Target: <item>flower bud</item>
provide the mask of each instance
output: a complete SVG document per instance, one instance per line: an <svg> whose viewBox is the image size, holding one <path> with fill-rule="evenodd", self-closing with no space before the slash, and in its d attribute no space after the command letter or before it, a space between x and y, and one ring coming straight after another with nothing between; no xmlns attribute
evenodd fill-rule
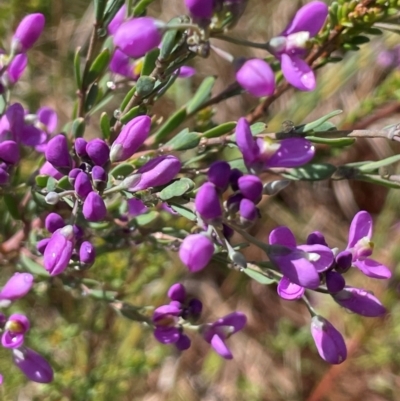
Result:
<svg viewBox="0 0 400 401"><path fill-rule="evenodd" d="M243 199L242 199L240 203L239 210L241 221L242 223L246 223L253 222L257 219L258 215L258 211L256 206L255 205L251 200L245 198Z"/></svg>
<svg viewBox="0 0 400 401"><path fill-rule="evenodd" d="M92 265L93 265L94 262L96 257L96 251L94 246L88 241L84 241L81 245L79 251L79 258L80 262L88 267Z"/></svg>
<svg viewBox="0 0 400 401"><path fill-rule="evenodd" d="M192 273L197 272L205 268L211 259L213 255L214 251L214 246L210 238L204 235L200 234L194 234L186 237L181 244L179 251L179 255L181 260L188 268Z"/></svg>
<svg viewBox="0 0 400 401"><path fill-rule="evenodd" d="M109 35L114 35L120 26L123 22L126 14L126 6L127 5L123 4L108 25L107 30Z"/></svg>
<svg viewBox="0 0 400 401"><path fill-rule="evenodd" d="M352 253L350 251L346 250L339 253L338 254L335 259L336 263L335 270L342 274L348 271L352 265L353 257Z"/></svg>
<svg viewBox="0 0 400 401"><path fill-rule="evenodd" d="M27 378L35 382L42 383L50 383L53 379L53 371L50 365L47 360L37 353L31 349L24 347L19 349L13 349L13 357L15 365L24 373Z"/></svg>
<svg viewBox="0 0 400 401"><path fill-rule="evenodd" d="M251 129L249 124L245 118L240 118L237 123L235 132L236 142L239 149L243 156L244 161L246 165L251 165L257 161L260 153L260 150L255 140L252 135Z"/></svg>
<svg viewBox="0 0 400 401"><path fill-rule="evenodd" d="M133 199L128 199L127 203L128 205L128 213L131 217L135 217L144 213L147 212L148 208L140 199L131 198Z"/></svg>
<svg viewBox="0 0 400 401"><path fill-rule="evenodd" d="M235 168L233 170L232 168L229 178L229 182L233 191L237 191L239 189L238 184L238 182L239 178L243 176L243 174L239 169Z"/></svg>
<svg viewBox="0 0 400 401"><path fill-rule="evenodd" d="M78 137L80 138L76 138L74 145L76 155L82 159L86 158L88 156L86 146L87 148L87 142L85 139Z"/></svg>
<svg viewBox="0 0 400 401"><path fill-rule="evenodd" d="M321 316L313 316L311 323L311 333L320 356L323 359L329 363L334 364L341 364L347 357L347 349L342 335L333 325Z"/></svg>
<svg viewBox="0 0 400 401"><path fill-rule="evenodd" d="M196 320L200 317L203 307L202 302L199 300L195 298L194 298L189 301L189 302L187 310L187 317L185 318L191 318L192 320Z"/></svg>
<svg viewBox="0 0 400 401"><path fill-rule="evenodd" d="M44 27L45 21L44 15L40 13L34 13L26 16L19 24L16 30L12 39L12 48L15 53L25 52L33 46L38 39L42 32Z"/></svg>
<svg viewBox="0 0 400 401"><path fill-rule="evenodd" d="M52 236L49 242L46 247L43 258L44 262L44 266L47 271L53 276L57 275L61 273L67 268L71 258L73 249L73 226L68 225L63 228L55 232Z"/></svg>
<svg viewBox="0 0 400 401"><path fill-rule="evenodd" d="M111 162L117 162L129 159L139 148L147 138L151 127L151 120L149 116L140 116L133 119L125 125L111 147L110 154L110 158Z"/></svg>
<svg viewBox="0 0 400 401"><path fill-rule="evenodd" d="M102 167L98 166L94 166L91 173L92 175L92 179L94 187L99 191L103 191L106 187L108 180L108 176L106 171Z"/></svg>
<svg viewBox="0 0 400 401"><path fill-rule="evenodd" d="M344 289L345 285L345 280L342 275L337 272L333 271L327 271L326 274L326 282L327 288L330 293L336 293Z"/></svg>
<svg viewBox="0 0 400 401"><path fill-rule="evenodd" d="M68 144L67 140L65 136L61 134L54 136L48 143L45 153L46 160L52 164L56 169L60 169L60 171L67 170L71 169L72 165L72 160L69 153Z"/></svg>
<svg viewBox="0 0 400 401"><path fill-rule="evenodd" d="M255 203L258 203L261 199L262 194L263 190L263 185L261 181L257 176L251 175L245 175L240 177L238 181L238 186L240 191L244 197L250 200Z"/></svg>
<svg viewBox="0 0 400 401"><path fill-rule="evenodd" d="M1 339L1 343L3 347L8 348L18 348L22 346L24 342L24 334L30 329L30 324L28 318L24 315L16 313L18 314L12 314L7 321L4 328L4 332Z"/></svg>
<svg viewBox="0 0 400 401"><path fill-rule="evenodd" d="M0 159L7 163L12 164L17 164L20 158L20 154L18 144L14 141L10 140L6 140L6 141L0 143Z"/></svg>
<svg viewBox="0 0 400 401"><path fill-rule="evenodd" d="M0 300L4 300L4 299L12 301L23 297L29 292L33 285L34 278L32 274L26 273L15 273L6 283L3 287L0 292Z"/></svg>
<svg viewBox="0 0 400 401"><path fill-rule="evenodd" d="M142 17L140 18L134 18L121 24L114 36L114 45L130 57L137 58L144 56L149 51L155 48L160 44L162 37L160 30L160 22L148 17Z"/></svg>
<svg viewBox="0 0 400 401"><path fill-rule="evenodd" d="M54 168L52 164L46 161L40 169L39 172L40 174L49 176L54 178L57 180L61 179L63 176L63 174Z"/></svg>
<svg viewBox="0 0 400 401"><path fill-rule="evenodd" d="M100 139L93 139L88 143L86 147L86 151L91 160L97 165L102 166L108 162L109 158L110 149L109 148L105 141Z"/></svg>
<svg viewBox="0 0 400 401"><path fill-rule="evenodd" d="M82 171L77 175L77 176L75 180L74 187L76 193L81 199L85 199L93 190L89 175Z"/></svg>
<svg viewBox="0 0 400 401"><path fill-rule="evenodd" d="M185 0L185 5L191 15L192 16L197 19L209 19L212 17L214 8L214 0Z"/></svg>
<svg viewBox="0 0 400 401"><path fill-rule="evenodd" d="M83 171L79 168L73 168L68 174L68 179L71 185L73 186L75 185L75 181L77 177Z"/></svg>
<svg viewBox="0 0 400 401"><path fill-rule="evenodd" d="M169 289L167 294L169 298L173 301L177 301L182 303L185 301L186 295L186 290L184 286L180 283L177 283L172 285Z"/></svg>
<svg viewBox="0 0 400 401"><path fill-rule="evenodd" d="M229 164L225 161L215 161L210 167L208 171L208 180L216 186L219 190L225 191L228 185L230 177L231 169Z"/></svg>
<svg viewBox="0 0 400 401"><path fill-rule="evenodd" d="M183 351L189 349L191 345L191 341L189 337L186 334L182 333L181 332L179 338L174 344L179 351Z"/></svg>
<svg viewBox="0 0 400 401"><path fill-rule="evenodd" d="M317 244L321 245L328 246L323 235L323 234L318 231L317 231L310 233L308 237L307 238L307 242L306 240L307 245L313 245Z"/></svg>
<svg viewBox="0 0 400 401"><path fill-rule="evenodd" d="M220 201L215 185L209 182L205 182L199 189L196 195L195 202L195 207L202 219L209 220L219 219L222 215L222 210Z"/></svg>
<svg viewBox="0 0 400 401"><path fill-rule="evenodd" d="M60 196L55 192L49 192L45 197L45 201L47 204L54 205L58 203L60 199Z"/></svg>
<svg viewBox="0 0 400 401"><path fill-rule="evenodd" d="M36 247L39 253L43 255L46 248L51 238L45 238L37 242Z"/></svg>
<svg viewBox="0 0 400 401"><path fill-rule="evenodd" d="M107 212L106 206L103 199L98 193L94 192L90 192L85 201L83 205L83 214L86 220L93 222L103 221L106 216Z"/></svg>
<svg viewBox="0 0 400 401"><path fill-rule="evenodd" d="M21 54L16 55L7 68L7 77L9 82L13 85L18 81L25 70L27 63L28 60L26 54L23 53Z"/></svg>
<svg viewBox="0 0 400 401"><path fill-rule="evenodd" d="M229 196L225 204L225 207L230 214L236 214L239 210L242 199L244 199L243 195L239 192L238 192Z"/></svg>
<svg viewBox="0 0 400 401"><path fill-rule="evenodd" d="M252 95L256 97L271 96L275 90L275 78L274 73L268 63L260 59L252 59L245 62L236 74L236 80L242 87Z"/></svg>
<svg viewBox="0 0 400 401"><path fill-rule="evenodd" d="M57 230L65 226L65 223L63 219L59 214L55 213L51 213L46 217L45 222L45 226L47 230L51 233L53 233Z"/></svg>
<svg viewBox="0 0 400 401"><path fill-rule="evenodd" d="M181 168L181 163L177 157L170 155L166 155L164 156L160 156L153 159L148 162L137 171L141 176L139 183L132 188L136 191L147 189L147 188L161 186L169 183L179 172Z"/></svg>

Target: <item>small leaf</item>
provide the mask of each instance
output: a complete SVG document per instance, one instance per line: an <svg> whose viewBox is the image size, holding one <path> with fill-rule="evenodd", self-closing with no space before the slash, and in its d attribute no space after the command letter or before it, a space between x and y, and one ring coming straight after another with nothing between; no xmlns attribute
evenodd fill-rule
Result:
<svg viewBox="0 0 400 401"><path fill-rule="evenodd" d="M140 215L135 218L137 225L141 226L145 226L149 225L155 221L159 216L159 212L155 211L150 211L150 212L143 214Z"/></svg>
<svg viewBox="0 0 400 401"><path fill-rule="evenodd" d="M48 183L49 176L43 175L37 175L35 178L36 185L40 187L41 188L45 188L47 185L47 181Z"/></svg>
<svg viewBox="0 0 400 401"><path fill-rule="evenodd" d="M58 181L57 186L59 188L63 190L68 190L72 189L72 187L69 181L68 176L64 176Z"/></svg>
<svg viewBox="0 0 400 401"><path fill-rule="evenodd" d="M254 270L250 268L247 268L242 270L243 272L244 273L253 279L261 284L265 285L269 285L275 283L275 280L268 277L261 272Z"/></svg>
<svg viewBox="0 0 400 401"><path fill-rule="evenodd" d="M140 0L135 6L133 14L136 17L141 16L146 10L146 8L155 0Z"/></svg>
<svg viewBox="0 0 400 401"><path fill-rule="evenodd" d="M74 62L74 73L76 85L79 90L82 86L81 70L80 61L80 55L81 47L78 47L75 52L74 59L73 64Z"/></svg>
<svg viewBox="0 0 400 401"><path fill-rule="evenodd" d="M103 24L103 28L106 29L111 21L123 5L125 1L126 0L112 0L107 2L107 5L104 14L103 19L104 23Z"/></svg>
<svg viewBox="0 0 400 401"><path fill-rule="evenodd" d="M96 22L98 23L102 21L105 9L107 2L107 0L94 0L94 5Z"/></svg>
<svg viewBox="0 0 400 401"><path fill-rule="evenodd" d="M110 174L115 178L118 179L122 179L128 176L133 172L135 168L130 164L126 163L123 163L119 164L111 170Z"/></svg>
<svg viewBox="0 0 400 401"><path fill-rule="evenodd" d="M158 143L164 139L185 120L187 114L185 109L183 108L175 112L159 129L154 135L155 142Z"/></svg>
<svg viewBox="0 0 400 401"><path fill-rule="evenodd" d="M330 178L337 168L330 164L324 163L319 164L309 164L301 167L295 168L290 169L288 173L282 175L286 178L298 180L313 181L324 180Z"/></svg>
<svg viewBox="0 0 400 401"><path fill-rule="evenodd" d="M194 132L188 132L188 129L186 128L175 136L168 142L164 145L171 150L185 150L194 148L198 146L200 142L201 138L201 134Z"/></svg>
<svg viewBox="0 0 400 401"><path fill-rule="evenodd" d="M193 189L195 185L193 181L190 179L185 177L176 181L169 185L160 192L159 197L160 199L165 201L174 197L179 197L186 193L187 192Z"/></svg>
<svg viewBox="0 0 400 401"><path fill-rule="evenodd" d="M364 173L369 173L374 171L380 168L381 167L387 166L397 162L400 161L400 155L395 155L388 158L379 161L367 163L363 165L358 167L359 171L363 172Z"/></svg>
<svg viewBox="0 0 400 401"><path fill-rule="evenodd" d="M343 147L352 145L355 141L355 138L351 138L346 137L340 138L325 138L313 136L306 136L305 139L306 139L313 143L327 145L333 147Z"/></svg>
<svg viewBox="0 0 400 401"><path fill-rule="evenodd" d="M219 137L228 133L232 131L236 126L236 122L227 122L217 126L206 131L202 134L203 137L210 138Z"/></svg>
<svg viewBox="0 0 400 401"><path fill-rule="evenodd" d="M136 88L135 86L130 89L121 103L120 108L121 111L123 111L126 107L136 92Z"/></svg>
<svg viewBox="0 0 400 401"><path fill-rule="evenodd" d="M110 61L111 56L110 51L106 48L97 56L90 66L87 72L84 77L83 82L84 87L87 87L95 81L99 79L108 66Z"/></svg>
<svg viewBox="0 0 400 401"><path fill-rule="evenodd" d="M356 177L356 179L362 181L371 183L383 186L389 188L399 189L400 187L400 183L388 180L381 177L377 175L361 175Z"/></svg>
<svg viewBox="0 0 400 401"><path fill-rule="evenodd" d="M89 296L95 299L111 302L115 301L116 297L118 293L115 291L107 291L99 289L89 289L89 291L85 292L85 295Z"/></svg>
<svg viewBox="0 0 400 401"><path fill-rule="evenodd" d="M51 192L55 191L57 184L57 180L52 177L49 177L47 181L47 183L46 188L47 192Z"/></svg>
<svg viewBox="0 0 400 401"><path fill-rule="evenodd" d="M215 82L217 78L210 76L203 80L201 84L192 99L188 103L186 107L187 114L190 114L194 112L203 105L203 103L207 101L211 96L211 92Z"/></svg>
<svg viewBox="0 0 400 401"><path fill-rule="evenodd" d="M308 132L314 130L324 123L325 122L333 117L342 113L342 110L336 110L332 112L331 112L324 116L314 121L300 126L296 126L295 129L296 132Z"/></svg>
<svg viewBox="0 0 400 401"><path fill-rule="evenodd" d="M240 159L237 159L230 161L229 160L229 164L233 170L235 168L243 172L247 172L248 170L244 163L244 161L241 157Z"/></svg>
<svg viewBox="0 0 400 401"><path fill-rule="evenodd" d="M72 136L75 138L79 138L83 136L85 131L86 126L85 119L81 117L79 117L72 122L71 129Z"/></svg>
<svg viewBox="0 0 400 401"><path fill-rule="evenodd" d="M111 133L110 124L110 120L107 113L105 112L103 112L100 117L100 126L104 140L108 140L110 137Z"/></svg>
<svg viewBox="0 0 400 401"><path fill-rule="evenodd" d="M176 204L171 202L169 205L173 210L182 216L188 219L188 220L195 221L197 218L193 211L183 205Z"/></svg>
<svg viewBox="0 0 400 401"><path fill-rule="evenodd" d="M15 196L15 195L8 193L4 194L3 195L3 199L8 211L12 217L16 220L20 220L21 218L20 213L18 208L18 204L19 204Z"/></svg>
<svg viewBox="0 0 400 401"><path fill-rule="evenodd" d="M34 261L24 254L22 252L21 256L20 261L24 268L26 268L29 272L38 276L46 277L50 277L50 274L45 270L43 266L40 265Z"/></svg>
<svg viewBox="0 0 400 401"><path fill-rule="evenodd" d="M146 114L147 110L145 106L141 105L137 105L139 106L136 106L131 109L120 118L121 123L124 124L128 123L130 121L137 116Z"/></svg>
<svg viewBox="0 0 400 401"><path fill-rule="evenodd" d="M95 83L93 84L92 84L87 94L87 95L85 103L85 111L90 111L96 103L98 94L98 85L99 84Z"/></svg>
<svg viewBox="0 0 400 401"><path fill-rule="evenodd" d="M160 59L163 60L167 59L171 54L182 35L181 31L175 29L171 29L166 32L163 37L160 48ZM167 25L175 25L184 22L181 17L175 17L170 20Z"/></svg>
<svg viewBox="0 0 400 401"><path fill-rule="evenodd" d="M141 72L141 76L146 76L150 75L155 68L157 59L160 53L160 49L156 48L149 52L145 55L143 64Z"/></svg>
<svg viewBox="0 0 400 401"><path fill-rule="evenodd" d="M256 122L258 123L255 123L250 126L251 132L253 136L256 136L262 133L266 130L267 125L266 124L261 122Z"/></svg>

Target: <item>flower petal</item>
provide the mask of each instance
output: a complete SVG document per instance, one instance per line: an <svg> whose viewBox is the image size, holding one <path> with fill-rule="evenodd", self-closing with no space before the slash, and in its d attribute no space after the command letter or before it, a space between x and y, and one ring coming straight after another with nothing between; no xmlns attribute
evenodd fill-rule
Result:
<svg viewBox="0 0 400 401"><path fill-rule="evenodd" d="M282 72L287 81L293 86L298 89L304 91L311 91L315 89L316 85L316 81L315 76L313 71L310 67L305 61L298 57L294 55L290 56L286 54L281 54L281 66Z"/></svg>
<svg viewBox="0 0 400 401"><path fill-rule="evenodd" d="M372 236L373 224L371 215L365 211L359 211L354 217L351 224L349 232L349 237L348 248L353 248L359 240L365 237L371 239Z"/></svg>
<svg viewBox="0 0 400 401"><path fill-rule="evenodd" d="M296 246L296 240L292 232L288 227L284 226L281 226L274 229L270 232L269 239L269 244L272 245L281 245L286 246L290 248L295 248Z"/></svg>
<svg viewBox="0 0 400 401"><path fill-rule="evenodd" d="M233 356L230 350L225 343L223 338L221 337L217 334L216 334L212 337L211 342L211 344L215 351L221 356L226 359L233 359Z"/></svg>
<svg viewBox="0 0 400 401"><path fill-rule="evenodd" d="M154 335L157 340L161 343L163 344L167 344L176 343L180 338L180 333L177 327L156 327L154 331Z"/></svg>
<svg viewBox="0 0 400 401"><path fill-rule="evenodd" d="M296 284L291 282L287 277L283 277L279 282L277 288L277 292L280 297L286 300L294 300L298 299L302 297L305 291L305 288Z"/></svg>
<svg viewBox="0 0 400 401"><path fill-rule="evenodd" d="M331 266L334 261L334 255L331 249L323 245L306 245L298 246L297 248L307 252L310 256L309 260L313 265L318 272L322 272L327 270Z"/></svg>
<svg viewBox="0 0 400 401"><path fill-rule="evenodd" d="M392 274L390 270L387 267L372 259L365 259L363 260L358 260L353 263L356 267L362 271L365 275L372 278L381 279L389 279Z"/></svg>

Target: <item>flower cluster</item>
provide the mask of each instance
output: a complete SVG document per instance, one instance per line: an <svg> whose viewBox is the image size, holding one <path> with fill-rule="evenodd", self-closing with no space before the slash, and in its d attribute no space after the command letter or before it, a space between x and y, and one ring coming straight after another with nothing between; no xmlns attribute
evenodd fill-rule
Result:
<svg viewBox="0 0 400 401"><path fill-rule="evenodd" d="M155 309L152 320L154 325L154 336L161 344L174 344L179 351L187 350L191 345L191 340L184 331L184 329L199 332L203 336L204 340L208 342L219 355L226 359L232 359L232 354L226 343L226 341L230 336L243 328L246 323L246 316L240 312L234 312L217 320L213 323L198 325L193 324L200 318L202 310L202 302L196 298L188 299L185 288L181 283L176 283L168 289L169 304L161 306Z"/></svg>

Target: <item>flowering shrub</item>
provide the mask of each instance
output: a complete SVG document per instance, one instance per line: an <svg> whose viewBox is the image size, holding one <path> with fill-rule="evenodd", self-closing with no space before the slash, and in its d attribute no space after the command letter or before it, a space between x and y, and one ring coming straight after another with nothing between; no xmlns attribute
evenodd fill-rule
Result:
<svg viewBox="0 0 400 401"><path fill-rule="evenodd" d="M74 60L77 101L71 119L60 133L56 111L47 106L33 112L14 100L13 93L27 66L29 50L34 47L45 26L45 18L40 12L24 17L1 55L0 194L4 197L8 217L16 223L3 234L2 256L16 259L19 269L0 290L2 346L12 352L15 364L29 380L41 383L52 382L55 369L46 358L27 346L30 326L29 318L20 313L7 314L6 309L40 283L58 280L65 288L80 289L78 297L104 302L128 319L139 322L162 344L173 344L180 353L190 348L193 337L200 336L221 358L232 359L234 355L229 347L231 335L246 329L247 316L241 311L233 311L223 316L203 317L201 300L191 296L182 282L173 284L164 298L170 298L165 305L133 305L124 299L124 293L97 280L90 270L98 256L120 249L134 251L139 244L150 243L178 253L182 267L192 274L209 269L210 261L217 261L227 269L237 270L263 285L272 285L283 300L304 302L310 312L311 334L320 357L332 365L344 362L347 356L346 343L341 333L325 318L319 315L313 302L313 293L322 293L350 312L366 317L384 316L386 309L369 290L348 286L345 278L347 271L356 270L373 279L390 279L392 269L372 259L372 216L366 211L358 212L351 223L347 249L339 249L326 241L322 232L312 232L303 244L298 242L290 228L283 226L273 228L263 242L250 234L250 230L263 214L263 199L291 190L293 181L311 181L356 179L396 188L400 185L389 176L380 177L377 170L400 160L397 156L375 162L362 162L338 166L319 162L325 155L319 149L353 144L355 137L385 137L389 140L398 140L398 127L390 127L378 132L339 130L328 120L337 113L321 116L318 120L271 134L261 122L269 106L287 90L312 91L318 87L318 71L334 60L335 52L355 50L373 34L380 33L375 25L386 21L398 7L397 1L337 1L328 6L323 1L312 1L300 8L284 30L260 44L230 36L229 32L241 18L248 2L244 0L185 0L187 15L161 21L146 15L146 8L151 1L94 0L95 12L94 26L86 55L78 48ZM196 70L189 65L195 57L207 58L212 51L230 61L236 81L220 93L211 95L216 78L206 76L193 97L164 121L157 116L155 107L174 85L176 80L196 76ZM256 108L236 122L214 123L211 111L220 102L247 93L260 99ZM263 58L237 59L218 48L216 39L264 50ZM119 85L125 95L118 108L111 114L105 106ZM240 251L244 245L261 249L269 260L249 259ZM86 129L99 112L99 128L96 139L86 134ZM22 179L21 170L28 160L34 170L27 181ZM198 118L194 129L191 117Z"/></svg>

